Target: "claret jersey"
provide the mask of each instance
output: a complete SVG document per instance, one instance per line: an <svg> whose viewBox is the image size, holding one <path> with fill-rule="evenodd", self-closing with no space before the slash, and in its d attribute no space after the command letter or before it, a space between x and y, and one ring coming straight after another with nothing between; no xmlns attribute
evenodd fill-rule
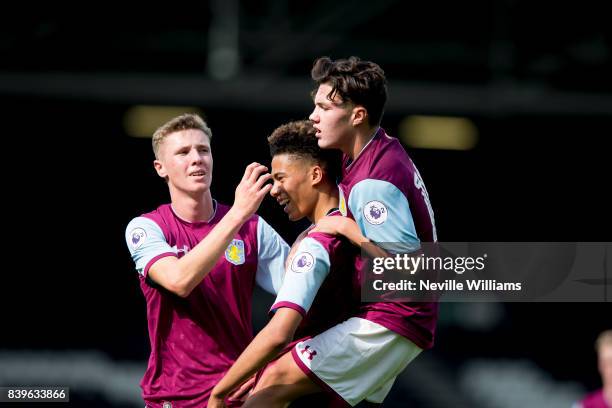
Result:
<svg viewBox="0 0 612 408"><path fill-rule="evenodd" d="M340 237L318 232L310 232L300 241L293 244L297 247L294 255L290 255L287 264L284 282L271 309L271 313L282 307L289 307L299 312L304 318L295 335L296 339L306 336L313 336L349 318L357 309L359 305L359 289L354 278L354 263L358 252L356 247ZM341 216L339 210L328 215Z"/></svg>
<svg viewBox="0 0 612 408"><path fill-rule="evenodd" d="M387 135L383 129L379 128L375 135L352 163L345 154L343 161L343 177L340 185L340 209L343 214L354 219L365 236L374 242L399 243L418 249L421 242L437 242L437 237L434 216L428 193L416 167L397 139ZM416 302L412 303L388 302L364 303L356 316L375 322L407 338L423 349L431 348L433 341L438 310L437 303ZM361 258L356 261L356 271L361 267Z"/></svg>
<svg viewBox="0 0 612 408"><path fill-rule="evenodd" d="M133 219L126 228L126 241L140 278L140 285L146 301L151 352L147 369L141 383L144 398L148 406L157 407L168 401L175 407L204 407L213 388L253 338L251 312L252 293L256 282L269 292L276 293L281 285L285 261L289 248L280 236L260 217L254 215L242 226L221 257L210 272L188 297L182 298L158 286L147 277L149 269L158 259L168 256L182 257L201 241L228 211L229 207L215 202L215 213L209 222L187 222L178 217L169 204L160 206L157 210Z"/></svg>

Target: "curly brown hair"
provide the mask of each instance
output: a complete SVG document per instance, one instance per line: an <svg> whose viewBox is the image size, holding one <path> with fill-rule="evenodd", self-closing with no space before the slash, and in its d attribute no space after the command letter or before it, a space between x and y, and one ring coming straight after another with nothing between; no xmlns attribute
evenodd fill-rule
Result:
<svg viewBox="0 0 612 408"><path fill-rule="evenodd" d="M368 121L371 126L379 126L382 119L387 98L387 90L385 74L381 67L376 63L362 60L354 55L347 59L332 60L328 57L320 57L314 62L310 77L315 81L317 88L322 84L329 84L333 89L327 96L331 99L337 94L343 102L350 102L365 107L369 117Z"/></svg>
<svg viewBox="0 0 612 408"><path fill-rule="evenodd" d="M276 128L268 138L271 157L281 154L291 154L311 161L321 166L330 181L335 182L339 182L341 175L342 159L342 155L341 151L334 149L321 149L318 145L316 136L316 132L311 121L305 120L300 120L287 123Z"/></svg>

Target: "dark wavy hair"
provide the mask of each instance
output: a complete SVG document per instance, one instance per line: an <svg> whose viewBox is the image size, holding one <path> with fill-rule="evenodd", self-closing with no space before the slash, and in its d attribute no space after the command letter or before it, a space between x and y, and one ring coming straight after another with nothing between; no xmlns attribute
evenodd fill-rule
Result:
<svg viewBox="0 0 612 408"><path fill-rule="evenodd" d="M357 57L352 56L347 59L332 60L328 57L321 57L316 60L311 71L311 76L317 86L327 83L333 88L328 97L333 98L336 94L345 102L351 102L365 107L368 113L370 126L380 126L387 98L387 90L385 74L381 67L375 63L361 60Z"/></svg>
<svg viewBox="0 0 612 408"><path fill-rule="evenodd" d="M312 122L305 120L295 121L284 124L275 129L268 139L271 157L281 154L291 154L311 161L321 166L327 177L332 182L339 182L341 177L342 157L342 151L334 149L321 149L318 145L317 139L315 135L316 131L313 126Z"/></svg>

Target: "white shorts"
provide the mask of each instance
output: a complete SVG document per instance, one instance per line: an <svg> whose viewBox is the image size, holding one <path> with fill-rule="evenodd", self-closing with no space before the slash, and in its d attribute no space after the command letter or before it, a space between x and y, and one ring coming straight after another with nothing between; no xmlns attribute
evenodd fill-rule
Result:
<svg viewBox="0 0 612 408"><path fill-rule="evenodd" d="M292 355L297 365L317 384L325 390L341 398L346 405L353 406L364 400L375 403L381 403L389 392L396 378L404 369L422 350L406 338L376 323L363 319L353 317L310 339L297 343L292 350Z"/></svg>

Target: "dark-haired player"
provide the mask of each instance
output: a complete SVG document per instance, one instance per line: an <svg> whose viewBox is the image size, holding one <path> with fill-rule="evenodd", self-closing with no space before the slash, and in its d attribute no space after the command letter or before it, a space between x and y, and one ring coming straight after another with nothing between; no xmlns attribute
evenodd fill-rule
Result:
<svg viewBox="0 0 612 408"><path fill-rule="evenodd" d="M358 307L358 293L353 285L354 273L353 269L357 250L350 243L335 236L322 233L311 232L312 225L294 243L288 259L283 284L271 309L274 315L269 323L263 328L212 392L209 407L223 406L223 400L229 393L284 350L294 337L299 338L317 334L347 319ZM300 121L286 124L277 128L269 138L274 183L271 193L283 208L290 220L296 221L306 217L313 223L326 216L341 216L338 209L339 198L336 179L340 172L341 151L322 150L318 147L311 121ZM282 398L291 400L296 396L317 392L318 388L313 383L284 389ZM309 359L317 354L306 349L299 351ZM295 348L290 351L294 354L298 352ZM265 371L275 369L273 365Z"/></svg>
<svg viewBox="0 0 612 408"><path fill-rule="evenodd" d="M326 217L317 223L316 230L343 234L353 242L401 243L405 247L417 250L422 242L437 242L433 212L427 191L418 170L397 139L389 136L380 126L387 97L386 79L383 71L377 64L354 57L334 61L325 57L316 60L310 74L316 85L314 100L315 107L310 117L314 125L319 146L323 149L340 149L343 153L343 172L340 184L340 210L345 217ZM362 304L353 317L308 340L298 343L293 358L283 356L272 371L263 375L259 385L260 391L253 395L248 406L284 406L293 399L282 400L284 390L307 389L310 393L313 382L320 390L330 392L342 406L354 406L364 400L373 403L382 403L398 375L422 350L432 347L439 306L434 302L373 302ZM355 271L360 271L362 260L358 258Z"/></svg>

